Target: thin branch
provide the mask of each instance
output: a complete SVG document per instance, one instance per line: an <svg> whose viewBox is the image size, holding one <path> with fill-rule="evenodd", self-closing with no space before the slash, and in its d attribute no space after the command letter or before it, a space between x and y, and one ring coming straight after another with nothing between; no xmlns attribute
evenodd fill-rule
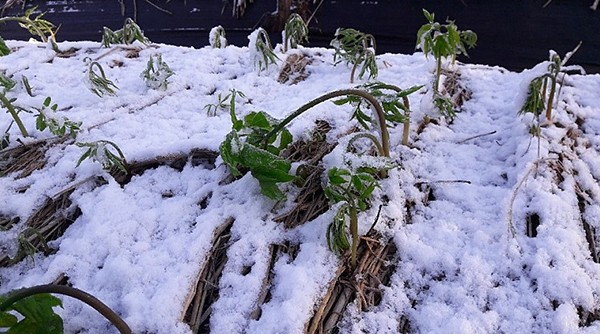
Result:
<svg viewBox="0 0 600 334"><path fill-rule="evenodd" d="M457 144L461 144L470 140L486 136L494 134L498 131L495 130L494 131L487 133L481 134L467 138L458 142L457 143Z"/></svg>

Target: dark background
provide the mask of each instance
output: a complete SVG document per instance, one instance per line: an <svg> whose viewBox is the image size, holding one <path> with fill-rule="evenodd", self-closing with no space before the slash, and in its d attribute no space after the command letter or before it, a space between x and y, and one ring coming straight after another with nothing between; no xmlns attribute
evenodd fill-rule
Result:
<svg viewBox="0 0 600 334"><path fill-rule="evenodd" d="M323 0L309 1L283 0L255 0L247 5L245 13L241 16L233 15L231 1L213 0L151 0L154 4L173 13L169 14L152 6L145 0L136 0L137 10L134 14L134 0L121 0L125 7L125 17L136 17L146 36L155 42L198 47L208 45L208 32L213 26L221 25L225 28L230 44L241 46L247 45L247 37L254 28L262 26L270 30L273 43L281 42L280 33L276 31L282 18L274 13L283 2L292 2L294 10L307 18L315 14L310 24L310 42L304 46L328 46L336 29L340 27L351 27L374 35L377 42L377 53L414 53L417 29L427 21L422 14L422 7L436 13L436 21L443 22L448 17L455 21L460 30L474 30L479 36L477 47L469 51L470 59L460 59L466 62L501 66L518 71L548 59L548 50L553 49L562 56L576 46L579 41L583 41L582 47L569 63L581 65L590 73L600 73L600 11L590 10L593 0L554 0L544 9L545 1L521 0L432 0L426 1L404 0ZM107 26L114 30L119 29L123 25L122 7L119 0L63 0L59 1L27 1L27 7L38 5L40 10L47 11L45 18L61 26L57 37L59 41L91 40L100 42L102 26ZM0 25L0 36L6 39L28 39L29 35L15 23ZM4 16L22 14L21 4L6 9Z"/></svg>

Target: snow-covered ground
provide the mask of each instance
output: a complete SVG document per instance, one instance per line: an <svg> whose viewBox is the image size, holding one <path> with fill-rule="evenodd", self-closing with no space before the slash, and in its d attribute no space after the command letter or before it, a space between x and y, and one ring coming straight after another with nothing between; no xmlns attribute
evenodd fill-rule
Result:
<svg viewBox="0 0 600 334"><path fill-rule="evenodd" d="M594 243L600 242L600 75L568 75L554 111L555 123L543 127L538 153L538 140L529 134L532 117L517 115L530 74L481 65L460 64L461 80L473 93L453 122L442 118L416 132L425 115L433 112L421 101L427 88L409 96L413 111L409 146L401 146L402 126L390 128L391 157L400 163L375 192L372 208L359 215L359 233L367 233L385 194L388 199L374 228L396 244L395 271L380 304L362 313L351 303L339 324L341 333L396 333L402 319L407 319L413 333L600 333L600 321L580 320L600 310L600 265L593 260L583 223L595 230ZM48 148L46 166L21 179L17 173L0 177L0 217L19 217L21 222L0 234L0 251L14 256L18 234L26 228L25 222L50 197L93 176L102 175L109 183L96 186L84 181L69 197L82 213L61 237L49 243L57 252L48 256L41 254L0 270L0 294L21 287L50 283L64 273L73 286L93 294L120 314L136 333L191 333L182 319L186 303L212 244L213 232L230 217L234 218L227 261L219 284L219 298L212 306L211 333L302 333L335 275L340 259L327 248L326 231L334 213L330 211L301 226L288 230L272 219L290 210L296 188L289 183L280 187L288 192L288 203L276 203L261 194L259 184L249 173L232 183L223 183L229 172L219 157L214 166L187 164L182 171L166 166L148 170L122 187L97 164L89 160L75 167L84 150L68 140ZM0 70L19 81L24 74L33 88L33 98L20 85L6 94L20 105L38 108L49 95L58 106L58 113L83 124L76 142L107 140L117 143L130 163L200 149L216 150L232 127L228 110L219 110L216 116L209 116L203 106L216 103L218 94L226 94L233 88L247 95L237 101L238 117L260 109L279 119L324 93L356 86L349 84L350 69L342 63L334 67L332 49L300 48L313 61L307 66L308 78L294 85L277 83L281 61L260 74L255 71L249 48L203 49L158 45L105 49L96 42L59 43L60 49L78 48L74 56L62 59L43 44L7 41L15 52L0 58ZM417 53L410 55L388 54L378 55L379 81L407 88L416 85L431 85L434 60ZM308 138L317 120L325 120L333 127L326 139L333 142L353 128L350 105L337 106L329 102L320 104L291 123L289 129L296 139ZM95 311L73 299L63 298L65 308L56 311L64 317L66 333L111 333L117 331ZM263 305L260 320L251 320L269 263L271 245L288 241L301 245L295 260L282 258L272 267L271 298ZM159 53L174 72L166 91L149 90L140 76L150 56ZM86 58L96 59L119 88L116 96L97 97L88 88ZM48 131L36 131L34 114L19 114L32 137L20 139L24 144L53 136ZM536 237L526 236L526 220L539 217ZM0 131L4 131L12 119L9 113L0 113ZM20 145L17 126L11 126L11 148Z"/></svg>

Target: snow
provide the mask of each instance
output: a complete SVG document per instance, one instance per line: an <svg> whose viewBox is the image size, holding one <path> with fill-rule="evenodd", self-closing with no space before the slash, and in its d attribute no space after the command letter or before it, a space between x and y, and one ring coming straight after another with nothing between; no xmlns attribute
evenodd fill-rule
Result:
<svg viewBox="0 0 600 334"><path fill-rule="evenodd" d="M538 139L528 135L531 115L517 116L531 80L547 69L548 61L518 74L498 67L466 64L457 65L472 95L452 122L434 114L425 88L409 96L412 109L410 147L401 146L402 125L389 129L392 160L399 163L374 193L374 207L359 215L359 233L367 233L385 194L390 202L384 205L375 228L398 246L394 272L379 305L361 313L353 303L344 312L340 325L340 333L397 333L401 318L407 318L414 333L593 333L600 330L600 321L580 326L580 309L592 313L600 308L600 264L593 262L583 226L584 222L596 229L595 241L600 243L600 75L568 75L553 112L556 123L543 127L538 160ZM109 183L83 182L70 197L83 213L51 246L59 249L54 255L36 257L0 270L0 294L21 287L50 283L63 273L69 277L69 283L96 296L123 317L136 333L191 333L182 319L185 303L210 250L214 231L228 218L234 218L227 260L219 285L219 298L212 306L210 329L215 333L303 333L315 305L323 297L339 265L339 257L328 250L325 233L334 213L332 209L306 224L288 230L272 219L293 207L291 194L286 203L277 203L261 195L259 184L249 173L229 184L221 182L229 173L219 157L215 167L187 164L181 172L166 165L143 172L122 187L90 159L75 167L84 150L69 140L46 151L47 165L24 179L12 174L0 178L0 216L19 217L21 222L8 231L0 231L0 251L16 252L15 238L31 215L48 199L70 186L101 174ZM229 46L223 49L175 47L163 44L118 46L108 51L95 42L59 42L60 49L79 48L74 56L62 59L40 42L6 41L15 52L0 58L0 69L17 80L27 75L35 97L29 97L21 85L7 94L21 106L38 108L48 95L58 106L55 116L83 123L77 142L108 140L118 144L129 162L190 152L194 148L216 150L232 127L228 110L219 110L213 118L203 108L234 88L247 96L236 100L238 118L261 109L279 120L316 97L335 90L350 88L348 66L334 66L332 49L299 47L299 51L314 59L307 67L309 77L295 85L277 83L277 68L258 75L255 70L254 31L248 47ZM325 102L314 107L287 126L296 139L308 138L316 120L327 120L333 127L326 140L341 144L322 160L326 167L382 162L344 153L354 121L349 123L350 105L338 106ZM417 52L413 55L378 54L379 80L404 88L432 84L432 60ZM116 331L94 311L72 299L64 298L64 309L56 309L65 318L66 333L112 333ZM261 306L262 316L257 320L250 319L269 266L271 245L286 241L300 244L298 256L280 256L273 266L270 299ZM160 53L174 73L165 91L150 90L139 76L151 55ZM87 57L98 61L118 88L116 96L97 97L86 86ZM53 137L48 131L36 131L34 115L20 113L33 138L20 138L26 143ZM526 219L534 213L541 218L536 237L526 236ZM417 135L416 129L426 115L438 117ZM12 148L18 146L19 131L15 125L10 130ZM5 130L12 119L9 113L1 113L0 129ZM580 192L585 194L585 207L580 211ZM208 197L206 208L197 204ZM296 187L285 185L293 194Z"/></svg>

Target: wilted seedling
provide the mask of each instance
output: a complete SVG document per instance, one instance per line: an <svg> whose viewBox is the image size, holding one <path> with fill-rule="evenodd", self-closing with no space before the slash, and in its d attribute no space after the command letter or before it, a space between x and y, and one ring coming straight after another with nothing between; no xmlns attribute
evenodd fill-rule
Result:
<svg viewBox="0 0 600 334"><path fill-rule="evenodd" d="M296 49L298 45L304 41L308 43L308 34L309 32L308 27L302 18L299 14L294 13L290 15L283 32L283 51L286 52L290 48Z"/></svg>
<svg viewBox="0 0 600 334"><path fill-rule="evenodd" d="M20 17L6 17L0 18L0 24L11 21L17 21L21 27L28 30L32 36L39 36L43 42L48 42L47 35L53 35L54 24L42 18L45 13L38 14L34 19L29 18L37 8L37 5L25 11L24 15ZM1 54L7 52L4 50Z"/></svg>
<svg viewBox="0 0 600 334"><path fill-rule="evenodd" d="M274 52L271 44L270 39L266 31L262 28L258 28L248 36L250 53L256 69L260 74L263 70L267 70L270 64L276 64L276 59L278 59Z"/></svg>
<svg viewBox="0 0 600 334"><path fill-rule="evenodd" d="M95 94L100 97L106 94L111 95L116 95L116 91L114 91L119 89L111 80L107 79L104 71L101 65L97 62L91 62L89 66L88 73L88 78L90 85L90 90ZM96 67L99 72L99 74L95 72L94 67Z"/></svg>
<svg viewBox="0 0 600 334"><path fill-rule="evenodd" d="M41 108L35 108L38 112L36 123L36 128L41 131L45 130L47 128L53 134L60 137L64 136L67 132L74 139L80 130L81 122L73 122L64 117L58 117L55 115L58 105L56 104L51 104L51 97L46 97Z"/></svg>
<svg viewBox="0 0 600 334"><path fill-rule="evenodd" d="M150 56L147 64L147 68L141 74L141 76L144 80L148 88L155 89L166 90L169 83L168 79L174 74L170 68L167 63L162 60L162 54L156 54L156 61L153 56Z"/></svg>
<svg viewBox="0 0 600 334"><path fill-rule="evenodd" d="M34 263L34 254L38 251L38 247L37 247L30 242L28 235L36 235L40 241L43 250L47 255L51 251L47 243L46 239L39 230L31 227L30 227L19 233L17 239L18 247L16 256L10 262L15 263L24 258L29 258Z"/></svg>
<svg viewBox="0 0 600 334"><path fill-rule="evenodd" d="M231 89L227 95L223 96L221 92L218 95L218 100L216 104L207 104L204 108L207 112L207 116L216 116L218 110L224 110L230 107L230 112L233 120L235 117L235 104L236 96L243 98L245 98L245 94L243 92L235 90L236 89ZM229 103L226 102L229 101Z"/></svg>
<svg viewBox="0 0 600 334"><path fill-rule="evenodd" d="M116 31L113 31L105 26L103 30L102 45L108 48L112 44L124 44L128 45L133 43L136 40L145 45L150 43L149 39L144 36L143 32L139 26L130 18L126 18L124 22L123 28Z"/></svg>
<svg viewBox="0 0 600 334"><path fill-rule="evenodd" d="M105 171L110 172L116 169L124 173L128 174L128 165L124 155L120 148L114 143L107 140L97 140L99 141L90 142L76 143L77 147L87 148L87 150L79 159L76 166L77 167L85 160L89 158L96 162L99 162ZM116 150L116 154L109 148Z"/></svg>
<svg viewBox="0 0 600 334"><path fill-rule="evenodd" d="M209 43L212 48L216 48L218 49L225 48L228 44L225 31L223 27L219 25L219 26L214 27L210 30L209 37Z"/></svg>
<svg viewBox="0 0 600 334"><path fill-rule="evenodd" d="M373 35L364 33L354 29L349 28L347 29L336 29L335 37L330 44L335 50L334 59L334 63L337 64L344 60L349 64L353 65L349 82L353 83L355 73L359 65L363 64L358 76L359 80L363 78L367 71L369 72L369 79L377 78L378 70L375 57L376 45Z"/></svg>

